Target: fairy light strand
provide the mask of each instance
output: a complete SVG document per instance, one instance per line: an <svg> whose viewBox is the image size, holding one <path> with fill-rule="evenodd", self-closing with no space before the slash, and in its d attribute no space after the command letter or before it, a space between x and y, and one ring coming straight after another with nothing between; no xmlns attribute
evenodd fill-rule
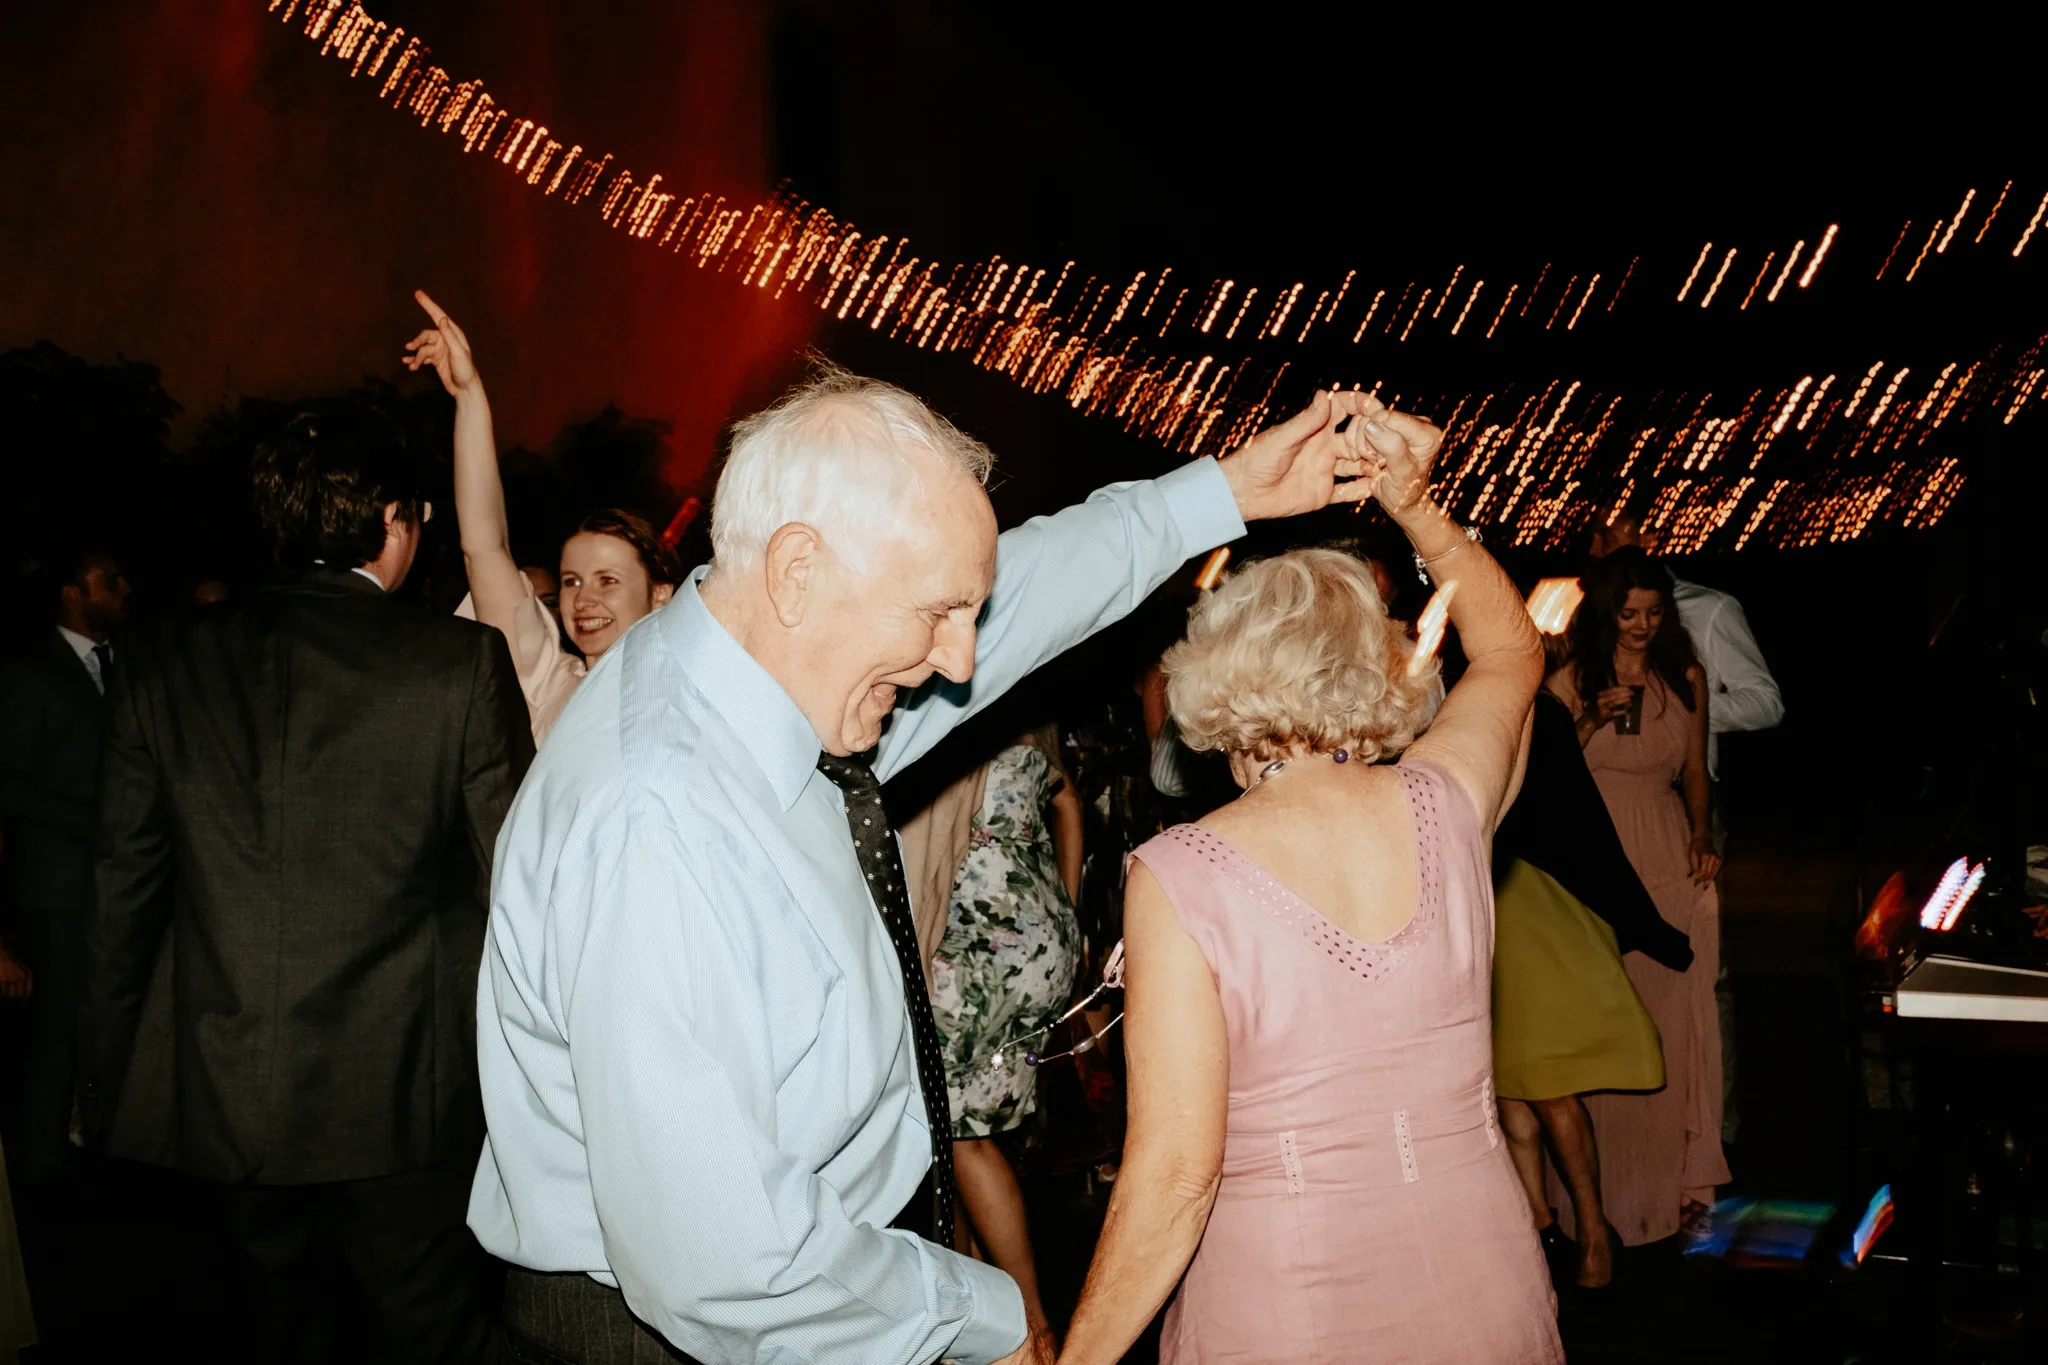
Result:
<svg viewBox="0 0 2048 1365"><path fill-rule="evenodd" d="M808 296L820 310L917 348L955 353L1026 388L1184 453L1219 453L1267 422L1292 362L1174 355L1175 337L1208 337L1227 315L1226 342L1252 321L1245 345L1306 346L1318 328L1336 325L1358 270L1325 287L1298 280L1271 290L1229 279L1168 286L1169 269L1071 286L1076 263L1053 268L1000 259L946 264L912 255L907 240L865 233L826 210L782 191L751 205L676 188L500 104L479 80L453 79L418 35L369 16L355 0L270 0L267 9L372 88L381 102L492 161L544 197L594 209L609 228L777 299ZM1654 482L1647 515L1678 554L1725 534L1735 550L1756 542L1788 546L1852 540L1880 524L1918 529L1937 523L1964 482L1958 461L1917 454L1941 425L1981 410L2007 423L2048 396L2042 339L2020 354L1950 362L1908 399L1903 365L1864 410L1883 365L1869 366L1847 404L1824 402L1836 376L1805 377L1768 404L1710 410L1713 394L1661 393L1647 399L1584 391L1579 380L1519 390L1415 400L1423 413L1448 411L1444 464L1451 504L1520 544L1559 546L1582 528L1589 496L1636 497L1646 476ZM1376 286L1351 343L1403 344L1418 333L1461 338L1487 281L1460 290L1468 265L1461 262L1441 289L1411 279L1388 308L1391 284ZM1544 291L1557 262L1545 262L1531 283L1509 279L1480 342L1526 320L1541 294L1543 330L1576 328L1596 295L1603 273L1566 270L1555 299ZM1952 243L1977 197L1974 187L1920 246L1906 280ZM1727 245L1695 307L1711 306L1741 250ZM1810 287L1840 231L1829 223L1796 281ZM1804 238L1786 254L1764 302L1775 302L1800 265ZM1676 295L1683 306L1714 255L1706 242ZM2009 254L2021 255L2048 209L2044 193ZM2013 184L2007 182L1969 240L1985 241ZM1642 258L1633 258L1598 313L1613 314ZM1779 257L1770 251L1743 295L1746 312ZM1885 277L1913 226L1906 223L1876 275Z"/></svg>

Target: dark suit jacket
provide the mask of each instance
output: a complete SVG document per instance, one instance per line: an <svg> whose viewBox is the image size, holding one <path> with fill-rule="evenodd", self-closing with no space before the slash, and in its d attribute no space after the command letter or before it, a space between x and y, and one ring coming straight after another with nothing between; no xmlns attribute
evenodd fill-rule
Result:
<svg viewBox="0 0 2048 1365"><path fill-rule="evenodd" d="M83 662L53 627L31 651L0 670L0 818L5 824L4 879L11 902L23 915L76 917L83 910L89 873L91 820L99 763L103 701Z"/></svg>
<svg viewBox="0 0 2048 1365"><path fill-rule="evenodd" d="M1505 875L1510 860L1518 857L1545 872L1614 929L1620 952L1640 951L1654 961L1679 972L1687 969L1695 956L1687 935L1665 921L1627 856L1598 787L1587 766L1570 710L1547 691L1539 691L1535 704L1529 755L1521 791L1496 830L1494 845L1495 875Z"/></svg>
<svg viewBox="0 0 2048 1365"><path fill-rule="evenodd" d="M402 609L360 574L324 572L203 611L129 641L110 687L92 906L83 954L80 1077L89 1130L113 1154L220 1180L289 1184L375 1177L475 1155L483 1137L473 1029L491 845L532 753L530 723L503 636L474 622Z"/></svg>

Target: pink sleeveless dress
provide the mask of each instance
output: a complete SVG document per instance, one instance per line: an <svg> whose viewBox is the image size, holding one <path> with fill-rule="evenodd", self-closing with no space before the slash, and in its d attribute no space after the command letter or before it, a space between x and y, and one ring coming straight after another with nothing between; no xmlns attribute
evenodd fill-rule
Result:
<svg viewBox="0 0 2048 1365"><path fill-rule="evenodd" d="M1214 971L1227 1023L1230 1067L1226 1144L1219 1192L1202 1242L1165 1321L1161 1362L1438 1362L1474 1365L1562 1361L1552 1285L1498 1123L1491 1081L1490 979L1493 929L1488 841L1463 790L1432 764L1400 764L1414 835L1419 901L1412 921L1376 945L1354 940L1229 843L1197 825L1176 826L1137 849Z"/></svg>

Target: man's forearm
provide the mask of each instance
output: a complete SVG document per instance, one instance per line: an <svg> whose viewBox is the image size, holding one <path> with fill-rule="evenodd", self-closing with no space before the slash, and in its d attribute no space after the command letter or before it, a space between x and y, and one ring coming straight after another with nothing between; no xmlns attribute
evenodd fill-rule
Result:
<svg viewBox="0 0 2048 1365"><path fill-rule="evenodd" d="M874 767L884 781L926 752L956 725L985 706L1040 665L1128 614L1189 557L1244 534L1233 493L1213 460L1199 460L1154 480L1109 486L1050 517L1036 518L1003 534L999 541L996 581L979 635L974 678L966 692L938 685L922 690L892 719Z"/></svg>

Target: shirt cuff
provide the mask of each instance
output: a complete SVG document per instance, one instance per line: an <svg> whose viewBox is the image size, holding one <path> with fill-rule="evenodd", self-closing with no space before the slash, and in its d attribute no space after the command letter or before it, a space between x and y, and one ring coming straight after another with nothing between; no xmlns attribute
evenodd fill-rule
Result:
<svg viewBox="0 0 2048 1365"><path fill-rule="evenodd" d="M1185 558L1242 537L1247 532L1228 482L1215 458L1204 457L1161 476L1155 482L1184 539Z"/></svg>
<svg viewBox="0 0 2048 1365"><path fill-rule="evenodd" d="M1014 1281L1005 1273L985 1263L942 1250L966 1282L972 1298L972 1309L944 1358L962 1365L990 1365L1017 1350L1025 1342L1027 1330L1021 1294Z"/></svg>

